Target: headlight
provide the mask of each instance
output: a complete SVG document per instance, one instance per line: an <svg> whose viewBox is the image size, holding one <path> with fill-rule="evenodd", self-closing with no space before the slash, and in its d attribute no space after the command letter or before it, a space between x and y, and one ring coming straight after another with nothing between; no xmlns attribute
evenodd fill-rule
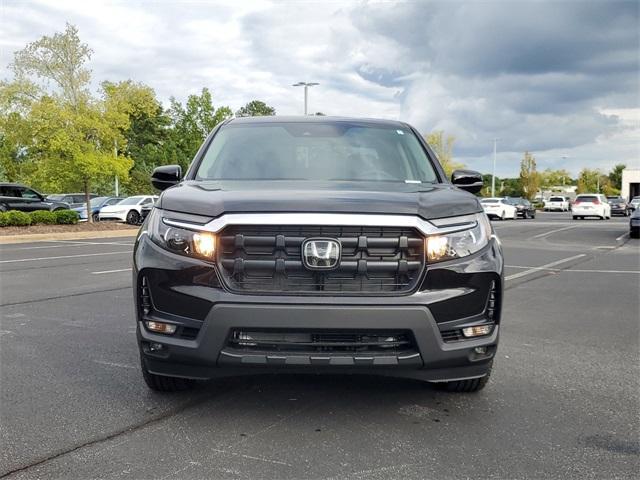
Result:
<svg viewBox="0 0 640 480"><path fill-rule="evenodd" d="M157 244L169 251L174 253L207 260L214 260L215 256L216 240L215 235L209 232L190 230L167 225L162 220L162 216L161 212L154 208L150 213L148 217L147 231L151 239Z"/></svg>
<svg viewBox="0 0 640 480"><path fill-rule="evenodd" d="M472 228L445 234L438 234L429 236L425 240L426 244L427 260L430 263L454 259L470 255L478 251L487 245L491 232L491 226L485 214L481 213L476 215L476 225Z"/></svg>

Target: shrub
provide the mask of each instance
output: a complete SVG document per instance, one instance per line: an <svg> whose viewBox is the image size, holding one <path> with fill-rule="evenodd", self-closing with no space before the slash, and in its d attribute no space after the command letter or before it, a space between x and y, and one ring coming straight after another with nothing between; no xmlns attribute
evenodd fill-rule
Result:
<svg viewBox="0 0 640 480"><path fill-rule="evenodd" d="M8 226L8 219L6 213L7 212L0 212L0 227L3 227Z"/></svg>
<svg viewBox="0 0 640 480"><path fill-rule="evenodd" d="M29 226L31 223L31 218L29 214L19 211L11 210L5 213L7 221L7 226Z"/></svg>
<svg viewBox="0 0 640 480"><path fill-rule="evenodd" d="M55 224L57 220L56 215L52 212L45 210L38 210L30 213L31 220L31 224L44 224L48 225Z"/></svg>
<svg viewBox="0 0 640 480"><path fill-rule="evenodd" d="M59 210L54 212L53 212L56 218L56 224L78 224L79 216L78 212L71 210Z"/></svg>

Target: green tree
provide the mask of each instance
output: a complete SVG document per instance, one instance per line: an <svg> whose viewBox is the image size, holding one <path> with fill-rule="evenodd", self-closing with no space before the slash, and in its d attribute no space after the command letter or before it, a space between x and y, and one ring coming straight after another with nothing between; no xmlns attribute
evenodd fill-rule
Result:
<svg viewBox="0 0 640 480"><path fill-rule="evenodd" d="M539 173L540 177L540 187L543 189L548 189L552 187L563 185L571 185L573 181L570 174L567 170L563 169L554 170L554 169L547 168L542 172Z"/></svg>
<svg viewBox="0 0 640 480"><path fill-rule="evenodd" d="M519 178L522 191L524 197L530 200L534 198L539 188L540 182L540 178L537 169L535 157L529 152L526 151L521 162L521 166Z"/></svg>
<svg viewBox="0 0 640 480"><path fill-rule="evenodd" d="M146 193L154 193L149 180L152 172L155 167L171 162L168 154L170 150L169 139L171 119L164 111L152 88L145 85L128 80L119 83L103 82L102 87L104 99L107 106L107 110L112 117L126 115L126 123L116 122L124 126L121 131L126 143L116 146L119 153L131 158L134 162L133 167L129 173L129 181L122 185L123 190L133 194Z"/></svg>
<svg viewBox="0 0 640 480"><path fill-rule="evenodd" d="M577 181L577 193L598 193L599 179L601 175L599 171L591 169L585 168L580 171Z"/></svg>
<svg viewBox="0 0 640 480"><path fill-rule="evenodd" d="M197 152L203 141L216 125L232 116L232 111L227 105L216 109L213 105L211 94L207 88L203 88L200 95L190 95L184 106L174 98L170 98L170 106L168 113L171 120L171 129L169 139L170 145L167 145L167 152L173 163L179 164L185 170Z"/></svg>
<svg viewBox="0 0 640 480"><path fill-rule="evenodd" d="M611 187L619 191L622 187L622 171L626 168L626 164L616 164L613 168L609 174L608 177L611 183Z"/></svg>
<svg viewBox="0 0 640 480"><path fill-rule="evenodd" d="M98 179L119 174L125 180L132 163L125 155L114 155L113 145L126 143L121 132L126 129L128 120L125 112L118 113L103 101L91 97L89 90L90 72L85 65L92 55L89 47L81 42L76 27L67 24L66 30L50 37L44 36L16 53L12 66L14 81L0 83L0 138L3 144L1 149L3 170L7 171L6 165L12 161L18 164L17 173L11 173L46 191L83 189L88 203L91 189Z"/></svg>
<svg viewBox="0 0 640 480"><path fill-rule="evenodd" d="M501 180L500 185L500 196L517 197L522 197L526 195L523 189L522 183L520 178L510 178Z"/></svg>
<svg viewBox="0 0 640 480"><path fill-rule="evenodd" d="M253 116L272 116L276 114L276 110L272 107L267 105L266 103L259 100L254 100L237 110L235 115L238 117Z"/></svg>
<svg viewBox="0 0 640 480"><path fill-rule="evenodd" d="M464 168L464 164L453 161L453 145L455 141L455 137L448 135L445 137L444 131L434 131L424 136L427 142L436 155L448 178L453 171L460 168Z"/></svg>

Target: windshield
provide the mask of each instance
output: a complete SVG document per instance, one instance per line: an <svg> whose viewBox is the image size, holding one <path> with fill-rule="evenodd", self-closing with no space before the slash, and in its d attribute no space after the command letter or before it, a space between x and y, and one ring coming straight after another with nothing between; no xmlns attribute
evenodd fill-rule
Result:
<svg viewBox="0 0 640 480"><path fill-rule="evenodd" d="M562 197L552 197L551 196L550 201L559 202L563 202L566 200Z"/></svg>
<svg viewBox="0 0 640 480"><path fill-rule="evenodd" d="M129 197L117 203L117 205L135 205L141 202L142 201L142 197Z"/></svg>
<svg viewBox="0 0 640 480"><path fill-rule="evenodd" d="M90 200L90 206L93 207L97 207L99 206L106 201L108 197L96 197Z"/></svg>
<svg viewBox="0 0 640 480"><path fill-rule="evenodd" d="M196 178L200 180L288 180L426 182L437 182L437 176L424 150L411 130L403 128L346 123L297 123L290 122L267 124L229 124L217 133L209 147L198 169Z"/></svg>

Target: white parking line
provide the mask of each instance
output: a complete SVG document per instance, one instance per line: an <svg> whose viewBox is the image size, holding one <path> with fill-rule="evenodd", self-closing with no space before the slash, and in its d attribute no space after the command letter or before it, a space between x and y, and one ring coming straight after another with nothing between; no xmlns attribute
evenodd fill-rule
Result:
<svg viewBox="0 0 640 480"><path fill-rule="evenodd" d="M504 278L507 280L512 280L523 277L532 273L538 272L538 271L550 268L563 263L578 259L586 256L586 254L581 254L559 260L537 267L532 267L522 272L510 275Z"/></svg>
<svg viewBox="0 0 640 480"><path fill-rule="evenodd" d="M120 254L131 254L130 250L127 251L113 252L95 253L87 254L69 255L48 257L28 258L24 259L4 260L0 260L0 264L10 263L27 262L36 261L51 260L82 257L100 256Z"/></svg>
<svg viewBox="0 0 640 480"><path fill-rule="evenodd" d="M99 364L114 367L125 368L132 369L136 369L137 367L133 365L119 363L106 361L98 360L93 360L93 362Z"/></svg>
<svg viewBox="0 0 640 480"><path fill-rule="evenodd" d="M640 271L626 270L613 270L591 269L570 269L551 268L539 267L522 266L512 265L506 265L507 268L520 269L526 269L538 271L560 272L585 273L600 273L623 274L627 274L640 275Z"/></svg>
<svg viewBox="0 0 640 480"><path fill-rule="evenodd" d="M573 225L569 226L553 230L536 235L531 238L537 239L538 238L542 238L558 232L567 230L572 229L577 227L577 225Z"/></svg>
<svg viewBox="0 0 640 480"><path fill-rule="evenodd" d="M622 240L626 237L629 237L629 232L626 232L626 233L616 238L615 240L618 242Z"/></svg>
<svg viewBox="0 0 640 480"><path fill-rule="evenodd" d="M91 274L106 274L111 273L126 272L131 271L131 268L126 268L124 269L119 269L113 270L101 271L91 272Z"/></svg>

